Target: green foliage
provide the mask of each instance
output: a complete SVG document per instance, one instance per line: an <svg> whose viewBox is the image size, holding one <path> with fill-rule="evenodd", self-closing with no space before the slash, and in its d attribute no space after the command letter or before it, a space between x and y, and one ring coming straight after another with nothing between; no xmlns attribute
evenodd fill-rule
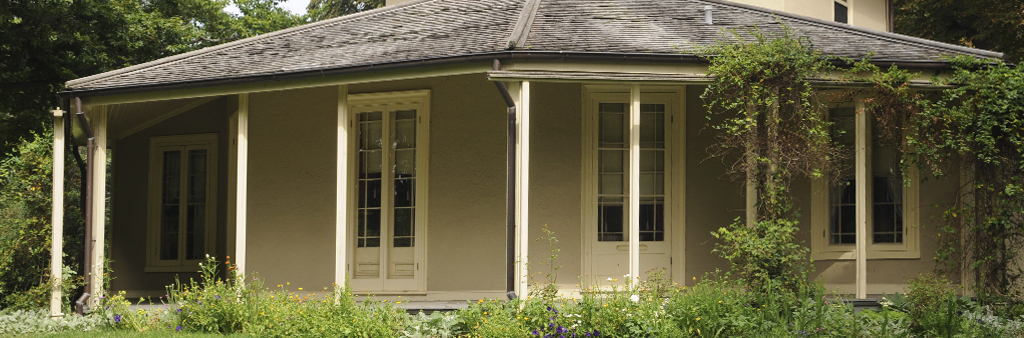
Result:
<svg viewBox="0 0 1024 338"><path fill-rule="evenodd" d="M723 115L722 122L712 125L719 133L720 141L713 156L735 157L732 167L757 193L756 214L749 229L739 220L712 233L723 242L717 245L716 251L729 260L742 277L760 286L766 279L781 281L783 285L794 290L806 280L806 250L794 242L793 234L797 231L798 212L793 205L790 186L795 176L820 177L833 177L836 172L834 163L840 159L840 153L833 145L822 108L813 101L818 92L811 84L811 79L833 69L826 58L812 46L806 38L796 37L790 29L783 27L782 33L774 37L756 30L741 34L733 31L732 37L740 42L722 42L702 52L710 59L709 73L715 78L702 96L709 111L709 121L715 115Z"/></svg>
<svg viewBox="0 0 1024 338"><path fill-rule="evenodd" d="M529 290L531 297L550 301L556 299L558 295L557 276L557 271L561 266L554 264L561 249L557 246L558 241L553 232L546 223L541 230L545 235L537 238L536 241L543 241L547 242L549 255L547 261L538 261L540 267L547 266L546 271L539 271L529 275L530 282L531 286ZM539 274L544 274L543 282L537 279Z"/></svg>
<svg viewBox="0 0 1024 338"><path fill-rule="evenodd" d="M1024 0L975 0L967 7L962 2L946 0L894 0L895 18L895 32L943 42L1005 52L1007 61L1018 63L1024 60L1024 40L1020 34L1024 29Z"/></svg>
<svg viewBox="0 0 1024 338"><path fill-rule="evenodd" d="M933 101L926 101L926 107L912 117L913 127L907 138L908 142L930 167L936 176L945 173L942 164L957 159L968 183L960 193L959 200L943 214L948 223L940 229L943 245L936 257L955 270L963 263L973 271L975 287L981 297L991 302L1009 301L1018 303L1024 300L1020 284L1024 275L1016 262L1020 255L1019 249L1024 245L1024 134L1024 68L1008 66L1002 63L988 64L969 58L952 59L955 72L945 83L955 85Z"/></svg>
<svg viewBox="0 0 1024 338"><path fill-rule="evenodd" d="M321 336L398 337L408 319L405 312L389 303L368 300L358 304L345 288L337 286L333 289L288 291L279 286L275 289L266 288L259 278L246 279L234 275L230 266L227 280L217 277L220 264L211 256L201 267L202 280L176 284L168 287L168 295L159 299L162 305L148 310L132 310L122 293L105 298L95 314L106 319L109 326L116 330L128 332L175 331L210 333L241 333L264 337Z"/></svg>
<svg viewBox="0 0 1024 338"><path fill-rule="evenodd" d="M455 314L440 312L433 312L429 316L420 311L416 316L410 318L405 326L406 328L402 332L402 337L417 338L446 338L455 337L464 331L464 324L461 317Z"/></svg>
<svg viewBox="0 0 1024 338"><path fill-rule="evenodd" d="M16 151L0 162L0 308L32 309L44 306L48 300L51 282L49 272L52 225L51 219L52 169L52 133L46 132L20 144ZM63 279L65 304L69 304L68 298L74 295L73 291L81 279L74 276L72 270L66 270ZM81 249L81 240L73 233L65 233L66 246L71 249ZM66 212L65 219L69 229L75 229L74 224L80 223L81 215L75 212ZM65 206L78 205L78 192L65 192ZM69 185L79 179L76 172L70 170L64 173ZM73 261L68 266L76 267Z"/></svg>
<svg viewBox="0 0 1024 338"><path fill-rule="evenodd" d="M311 0L307 8L308 12L307 16L314 21L318 21L382 7L386 4L384 0Z"/></svg>
<svg viewBox="0 0 1024 338"><path fill-rule="evenodd" d="M49 120L48 111L58 106L55 93L63 89L65 81L138 64L168 56L285 28L306 22L306 18L293 15L276 7L279 0L49 0L45 1L0 1L0 61L0 103L0 155L8 153L17 141L28 136ZM244 15L237 16L224 12L224 8L233 1Z"/></svg>
<svg viewBox="0 0 1024 338"><path fill-rule="evenodd" d="M759 289L770 283L778 283L788 290L799 290L806 286L810 269L808 248L796 242L795 237L798 228L796 222L784 219L760 221L751 226L739 219L727 228L721 228L711 234L722 241L713 251L730 261L734 271L744 277L749 286Z"/></svg>
<svg viewBox="0 0 1024 338"><path fill-rule="evenodd" d="M102 328L106 324L101 316L85 316L69 315L58 318L50 318L48 311L42 309L28 310L7 310L0 311L0 336L10 337L31 334L51 334L92 331Z"/></svg>

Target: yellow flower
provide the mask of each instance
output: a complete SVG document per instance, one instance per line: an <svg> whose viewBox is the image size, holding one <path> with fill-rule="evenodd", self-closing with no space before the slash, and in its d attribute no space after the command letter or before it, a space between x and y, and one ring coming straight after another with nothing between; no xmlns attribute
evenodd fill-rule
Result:
<svg viewBox="0 0 1024 338"><path fill-rule="evenodd" d="M286 285L290 285L290 282L286 282Z"/></svg>
<svg viewBox="0 0 1024 338"><path fill-rule="evenodd" d="M718 301L719 304L723 303L721 302L723 301Z"/></svg>
<svg viewBox="0 0 1024 338"><path fill-rule="evenodd" d="M701 317L697 317L696 320L696 321L700 321L701 319Z"/></svg>
<svg viewBox="0 0 1024 338"><path fill-rule="evenodd" d="M304 289L300 287L300 288L297 289L300 291L302 291Z"/></svg>

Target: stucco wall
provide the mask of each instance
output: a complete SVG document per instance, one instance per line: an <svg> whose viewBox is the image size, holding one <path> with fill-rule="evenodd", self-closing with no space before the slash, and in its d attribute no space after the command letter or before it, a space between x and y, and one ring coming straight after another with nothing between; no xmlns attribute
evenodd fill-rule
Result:
<svg viewBox="0 0 1024 338"><path fill-rule="evenodd" d="M227 144L227 110L228 100L222 98L214 100L148 128L116 141L114 146L112 167L113 171L110 212L111 218L109 256L114 277L110 287L114 290L125 290L134 293L144 291L157 291L156 295L163 295L164 286L172 284L176 274L184 281L198 276L196 273L143 273L146 262L146 250L149 149L150 137L205 133L218 133L217 238L218 255L223 257L225 245L226 202ZM112 114L111 119L116 119L118 114Z"/></svg>
<svg viewBox="0 0 1024 338"><path fill-rule="evenodd" d="M249 101L249 163L248 181L247 272L256 272L270 285L291 283L292 288L319 289L334 283L336 152L337 108L337 89L333 87L250 94Z"/></svg>
<svg viewBox="0 0 1024 338"><path fill-rule="evenodd" d="M531 107L530 220L530 244L529 256L531 273L540 273L539 278L543 280L543 274L550 270L551 265L557 267L558 281L562 288L571 291L580 280L582 269L581 187L582 133L581 113L582 87L578 84L548 83L531 83ZM542 229L546 224L554 233L560 252L553 264L549 264L550 253L546 240L535 241L544 236Z"/></svg>

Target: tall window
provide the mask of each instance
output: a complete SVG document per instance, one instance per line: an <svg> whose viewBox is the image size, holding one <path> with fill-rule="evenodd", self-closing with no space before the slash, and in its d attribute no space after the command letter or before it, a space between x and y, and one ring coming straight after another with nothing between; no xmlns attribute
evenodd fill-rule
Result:
<svg viewBox="0 0 1024 338"><path fill-rule="evenodd" d="M869 258L874 250L876 257L882 256L898 258L909 255L913 256L916 249L916 230L910 233L904 224L917 222L916 204L918 188L914 179L916 172L912 172L912 186L905 186L900 164L900 154L892 140L882 138L872 117L864 116L868 130L858 130L857 118L861 118L856 110L852 108L833 108L829 110L833 139L845 149L855 150L858 138L864 138L868 141L866 168L870 173L871 178L866 187L868 217L867 221ZM817 181L812 204L812 215L815 227L820 227L821 241L816 236L812 244L814 253L852 251L856 242L858 198L856 177L857 161L854 155L843 161L839 180L826 188L823 182ZM836 258L843 255L826 254L816 259Z"/></svg>
<svg viewBox="0 0 1024 338"><path fill-rule="evenodd" d="M216 219L215 202L216 145L217 139L215 134L152 137L150 147L149 202L149 216L147 260L147 269L158 271L192 271L213 249L213 237Z"/></svg>
<svg viewBox="0 0 1024 338"><path fill-rule="evenodd" d="M625 212L628 201L628 137L629 133L628 118L628 105L624 103L599 103L598 108L598 241L625 241L629 216ZM664 241L665 225L665 104L641 104L640 151L640 204L639 208L640 230L640 241Z"/></svg>

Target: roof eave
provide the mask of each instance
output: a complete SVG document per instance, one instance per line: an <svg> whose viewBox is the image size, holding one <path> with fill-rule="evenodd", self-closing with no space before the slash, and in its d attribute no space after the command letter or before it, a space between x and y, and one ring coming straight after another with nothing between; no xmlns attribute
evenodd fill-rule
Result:
<svg viewBox="0 0 1024 338"><path fill-rule="evenodd" d="M702 56L691 54L616 53L602 52L531 51L514 50L500 51L382 63L367 64L344 67L307 70L293 72L234 77L132 86L66 90L58 93L61 98L82 97L94 97L180 89L246 84L258 82L292 80L394 70L410 69L421 67L449 65L463 63L487 61L494 59L548 61L604 61L637 62L680 62L707 63L708 59ZM942 70L951 69L951 64L945 61L927 60L880 60L871 60L871 63L882 66L896 65L905 68Z"/></svg>

